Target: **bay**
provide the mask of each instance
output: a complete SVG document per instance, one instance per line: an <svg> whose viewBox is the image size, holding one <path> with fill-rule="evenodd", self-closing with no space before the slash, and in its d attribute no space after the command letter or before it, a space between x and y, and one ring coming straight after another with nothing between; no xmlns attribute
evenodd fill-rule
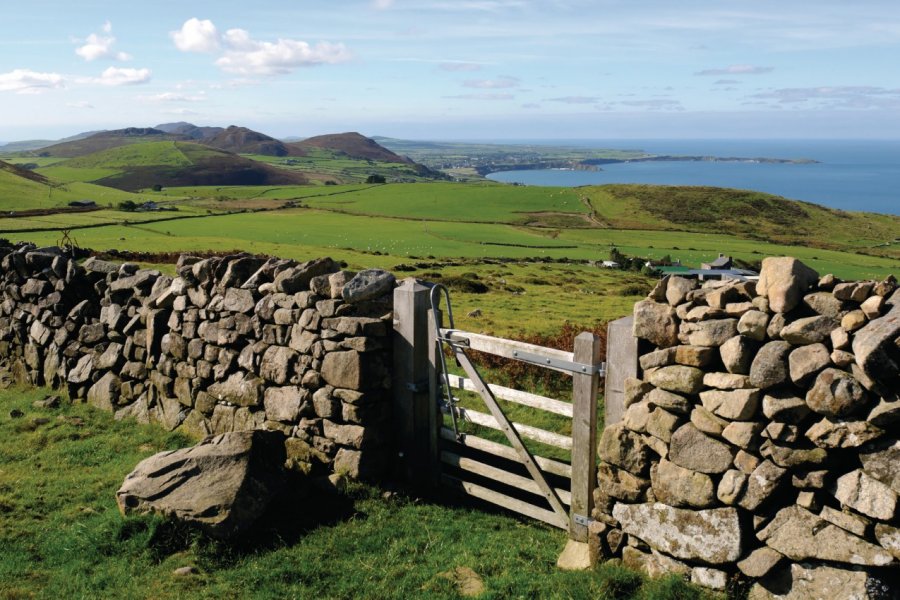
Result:
<svg viewBox="0 0 900 600"><path fill-rule="evenodd" d="M604 164L601 171L543 170L497 172L489 175L489 179L509 183L567 187L616 183L713 186L760 191L840 209L900 215L900 140L555 140L540 142L546 145L604 149L640 150L658 155L705 156L748 158L809 159L819 162L807 164L695 161L662 161Z"/></svg>

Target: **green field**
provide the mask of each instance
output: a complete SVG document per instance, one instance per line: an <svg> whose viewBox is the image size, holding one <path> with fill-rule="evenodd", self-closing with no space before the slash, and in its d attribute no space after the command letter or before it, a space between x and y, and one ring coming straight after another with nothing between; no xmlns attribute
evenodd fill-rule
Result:
<svg viewBox="0 0 900 600"><path fill-rule="evenodd" d="M302 172L314 183L323 184L327 181L342 184L350 184L356 182L363 182L372 174L381 174L389 181L423 181L431 178L422 176L409 164L376 160L364 160L350 157L341 152L323 148L304 148L305 156L278 157L272 156L249 154L243 156L283 169Z"/></svg>
<svg viewBox="0 0 900 600"><path fill-rule="evenodd" d="M65 207L70 201L93 200L100 206L111 205L127 200L142 202L147 201L139 195L107 187L80 182L64 182L60 180L51 179L44 183L23 178L0 169L0 211L15 211Z"/></svg>
<svg viewBox="0 0 900 600"><path fill-rule="evenodd" d="M424 278L476 274L487 286L487 293L471 293L463 286L453 295L462 315L478 308L483 316L463 322L477 330L501 333L551 331L567 320L588 326L629 313L631 304L644 293L652 281L638 274L600 269L585 263L607 259L613 246L626 255L654 259L668 256L695 267L723 252L751 264L773 255L794 255L818 271L852 279L880 278L900 271L900 217L842 212L753 192L656 186L610 186L571 188L528 187L497 184L434 182L378 185L204 186L167 188L141 196L179 208L172 213L128 213L115 210L0 219L0 236L50 245L61 238L60 230L69 227L80 245L99 251L115 249L140 252L245 251L304 260L326 254L347 262L351 268L381 267ZM205 147L168 141L124 146L78 159L84 170L112 168L136 151L145 159L175 164ZM60 200L58 189L16 176L16 185L40 190L47 197L32 195L25 206L61 206L74 195L91 197L101 205L114 205L132 194L79 182L62 185L69 195ZM24 203L15 198L28 198L8 182L0 185L1 207L17 208ZM483 264L498 259L512 261L498 266ZM822 229L835 232L826 236L817 235Z"/></svg>

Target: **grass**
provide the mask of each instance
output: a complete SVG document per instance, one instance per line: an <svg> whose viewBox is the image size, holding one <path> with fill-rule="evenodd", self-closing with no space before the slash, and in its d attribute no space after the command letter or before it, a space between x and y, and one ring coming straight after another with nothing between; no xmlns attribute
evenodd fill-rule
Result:
<svg viewBox="0 0 900 600"><path fill-rule="evenodd" d="M75 200L95 200L98 204L117 203L125 200L142 201L138 195L112 188L79 182L65 182L51 178L46 183L24 178L13 173L0 169L0 211L11 211L63 207Z"/></svg>
<svg viewBox="0 0 900 600"><path fill-rule="evenodd" d="M680 599L708 597L675 577L649 581L613 562L589 572L562 572L553 566L566 538L562 532L514 517L446 502L436 502L368 486L352 485L340 496L318 496L281 508L280 522L265 517L256 535L233 543L216 542L199 533L153 517L120 517L113 494L137 461L159 451L187 445L192 440L154 427L114 421L111 416L82 405L66 405L56 410L32 408L32 402L45 396L45 390L0 390L0 548L0 598L83 598L106 597L147 598L457 598L455 585L441 573L468 566L483 579L486 590L481 598L539 597L543 598ZM177 576L172 571L185 565L197 568L197 575ZM24 413L19 418L9 416L15 409Z"/></svg>
<svg viewBox="0 0 900 600"><path fill-rule="evenodd" d="M421 176L410 164L352 158L341 152L325 148L307 147L305 156L279 157L250 154L243 156L280 168L305 173L314 183L323 184L328 181L344 184L363 182L372 174L381 174L389 180L422 181L429 179Z"/></svg>

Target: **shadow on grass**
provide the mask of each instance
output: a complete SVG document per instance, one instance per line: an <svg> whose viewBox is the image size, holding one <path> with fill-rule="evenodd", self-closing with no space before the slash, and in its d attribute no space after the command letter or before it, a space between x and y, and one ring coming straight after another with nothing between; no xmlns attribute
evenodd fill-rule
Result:
<svg viewBox="0 0 900 600"><path fill-rule="evenodd" d="M172 555L193 548L203 568L211 570L231 566L245 557L293 545L300 541L308 532L321 527L329 527L348 520L366 518L365 514L356 508L357 503L352 495L330 493L301 486L289 486L286 490L274 498L264 514L245 532L227 540L221 540L213 537L195 525L172 519L148 517L134 517L123 520L117 535L119 542L138 537L146 537L145 547L149 558L157 564Z"/></svg>

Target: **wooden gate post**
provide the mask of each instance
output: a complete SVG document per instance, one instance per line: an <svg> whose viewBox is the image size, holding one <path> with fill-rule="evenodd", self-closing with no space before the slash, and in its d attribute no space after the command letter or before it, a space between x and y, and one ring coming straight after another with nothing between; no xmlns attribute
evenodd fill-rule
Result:
<svg viewBox="0 0 900 600"><path fill-rule="evenodd" d="M593 507L593 492L596 484L597 428L597 396L599 384L599 374L596 368L600 365L601 345L599 336L589 332L583 332L576 337L574 345L574 362L589 366L591 370L587 373L576 372L573 377L572 468L570 518L569 535L571 539L585 543L588 538L588 523Z"/></svg>
<svg viewBox="0 0 900 600"><path fill-rule="evenodd" d="M394 291L394 325L392 386L393 390L393 414L398 456L401 466L400 472L409 482L422 483L430 481L429 468L431 461L431 429L430 416L432 412L429 379L430 375L429 354L428 312L430 307L430 288L413 278L406 278Z"/></svg>
<svg viewBox="0 0 900 600"><path fill-rule="evenodd" d="M608 323L606 372L604 397L605 405L605 428L622 420L625 408L624 403L624 388L625 380L638 375L638 340L633 333L633 317L629 316Z"/></svg>

